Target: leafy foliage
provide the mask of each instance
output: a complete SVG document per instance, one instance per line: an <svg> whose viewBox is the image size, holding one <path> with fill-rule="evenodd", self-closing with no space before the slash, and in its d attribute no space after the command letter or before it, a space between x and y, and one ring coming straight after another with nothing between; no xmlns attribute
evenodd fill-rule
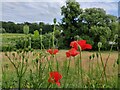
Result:
<svg viewBox="0 0 120 90"><path fill-rule="evenodd" d="M80 9L80 6L78 2L72 1L74 2L67 1L66 4L66 6L62 6L61 9L61 15L63 15L61 26L63 29L65 36L65 40L66 44L64 44L68 46L70 42L74 40L74 36L78 34L78 32L77 31L79 30L77 30L79 25L78 26L79 17L82 12L82 9Z"/></svg>
<svg viewBox="0 0 120 90"><path fill-rule="evenodd" d="M76 39L74 38L76 35L80 36L81 39L85 39L86 35L87 37L87 41L91 42L92 45L93 43L93 50L96 50L97 48L97 44L100 40L103 44L103 50L107 50L109 46L108 43L108 42L113 40L114 35L118 33L118 21L116 16L113 16L108 14L107 15L105 10L101 8L91 8L81 9L79 3L75 1L73 1L67 0L69 1L65 3L67 4L61 7L61 15L63 16L62 21L60 24L63 30L63 32L65 35L64 41L66 46L69 47L69 43L74 40Z"/></svg>

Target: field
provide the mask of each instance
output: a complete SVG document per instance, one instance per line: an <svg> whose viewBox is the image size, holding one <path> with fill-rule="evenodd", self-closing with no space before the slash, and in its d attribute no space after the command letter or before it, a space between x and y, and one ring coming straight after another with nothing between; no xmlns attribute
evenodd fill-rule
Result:
<svg viewBox="0 0 120 90"><path fill-rule="evenodd" d="M84 88L96 90L97 89L120 89L120 76L119 67L120 61L119 52L119 37L118 33L119 21L120 18L114 13L114 9L109 9L114 7L117 4L114 5L110 3L103 2L98 5L98 2L94 3L89 3L79 2L75 0L64 0L59 3L47 3L49 2L40 3L36 2L36 3L21 3L17 2L16 4L8 3L3 4L3 9L5 13L4 20L0 21L2 25L0 28L0 68L1 66L0 73L0 87L5 90L14 89L22 90L23 89L53 89L57 89L61 88L62 89L66 88L75 90L73 88L80 89L84 89ZM93 5L94 7L89 6Z"/></svg>
<svg viewBox="0 0 120 90"><path fill-rule="evenodd" d="M107 69L106 69L107 79L108 79L108 83L107 86L104 87L104 86L88 86L92 88L96 87L95 88L98 87L99 88L99 87L106 88L107 87L107 88L113 88L114 87L114 88L117 87L117 74L118 74L118 67L116 61L118 57L118 52L116 52L115 51L111 53L111 55L107 64ZM4 76L3 77L4 79L3 79L3 87L5 87L4 85L5 85L5 82L9 82L6 84L7 86L6 87L8 87L8 88L15 88L15 87L18 87L16 86L17 84L14 85L11 85L11 84L14 84L15 81L17 82L17 78L16 78L15 70L12 64L10 62L7 57L6 57L4 52L1 52L2 56L3 59L2 59L2 69L3 69L4 73L6 73L6 74L3 74ZM84 75L86 75L84 76L84 81L85 83L88 83L86 82L86 79L87 81L90 81L87 79L88 76L87 76L89 71L89 63L91 63L93 69L92 74L94 76L95 76L94 79L91 81L91 84L93 84L93 85L97 82L93 80L96 80L96 77L99 80L98 76L99 77L99 74L100 72L97 72L97 70L96 69L98 68L98 65L97 65L97 58L96 57L92 60L89 62L89 56L92 55L94 53L95 54L96 52L88 52L88 51L84 51L82 52L82 66L83 66L83 70L84 70ZM29 86L29 84L30 82L27 82L27 81L29 81L30 70L33 70L33 73L35 71L36 72L36 69L32 62L33 60L35 60L39 53L41 52L39 50L34 50L34 52L31 53L29 53L29 61L28 61L28 64L29 65L23 81L25 85L25 81L24 80L26 80L26 82L27 82L28 86L26 85L26 86L21 86L25 88L31 88L32 86ZM71 87L71 88L74 88L78 86L76 85L77 84L77 81L74 81L74 79L77 79L77 75L75 74L74 69L75 69L75 64L77 61L75 61L75 58L77 59L77 58L79 58L79 57L76 57L71 59L71 64L70 64L70 68L71 70L69 72L70 75L68 75L69 77L68 77L68 82L69 82L68 86L66 86L68 88L68 87L70 88ZM67 50L60 50L59 53L56 56L59 64L59 72L61 72L63 74L65 73L66 69L64 65L65 64L65 61L68 61L70 59L66 58L66 56L65 53ZM108 52L102 52L102 58L103 58L103 61L105 65L105 61L108 55ZM48 73L49 71L46 69L46 71L45 70L46 74L45 75L47 75L45 83L46 83L49 73ZM10 55L11 58L13 58L11 53L16 53L17 56L17 53L16 52L12 52L7 55ZM100 59L98 59L98 60L100 64L101 70L102 70L102 67L101 67L102 65ZM41 86L41 88L46 88L47 86L46 85ZM55 67L55 64L56 62L54 61L53 67ZM72 79L74 84L70 84ZM46 60L43 61L42 63L46 63ZM50 55L47 56L50 59ZM56 88L56 86L53 86L53 88ZM36 86L34 88L36 87L36 88L40 88ZM37 81L34 82L39 83ZM62 79L61 82L63 81L64 82ZM12 81L13 83L10 83ZM63 86L63 83L61 87ZM62 78L64 79L65 77ZM33 53L35 54L33 55ZM63 69L65 69L64 71ZM71 75L73 76L71 77ZM46 68L47 68L47 65ZM104 82L101 82L104 83ZM6 67L7 66L7 68ZM56 70L56 69L54 68ZM11 75L13 75L11 76ZM18 56L19 57L19 56ZM71 74L70 74L71 73ZM48 74L48 75L47 75ZM13 80L13 81L12 81ZM8 84L9 83L9 84ZM86 87L87 87L87 86Z"/></svg>
<svg viewBox="0 0 120 90"><path fill-rule="evenodd" d="M108 65L109 69L108 67L108 72L106 73L110 74L113 73L111 74L116 74L114 72L110 72L110 71L114 64L116 64L116 62L118 58L118 53L119 52L116 51L112 52L108 63ZM93 53L97 53L95 52L90 52L84 51L82 54L82 60L83 58L82 62L84 69L88 70L86 69L88 69L89 56L93 54ZM58 54L55 56L59 59L57 59L60 63L58 64L60 64L67 59L66 58L65 52L67 52L67 50L60 50ZM2 52L0 53L1 55L0 59L1 57L2 59L2 65L5 66L3 65L8 64L8 66L12 67L8 70L13 70L12 66L7 57L6 57L4 52ZM39 50L35 50L34 53L35 51L36 56L33 56L31 52L29 55L30 55L29 58L30 56L29 62L30 64L32 60L35 59L35 58L39 53ZM108 56L108 52L107 51L103 51L105 52L102 52L104 62L104 64L107 56ZM96 58L92 61L90 61L96 63ZM71 63L72 65L74 62L74 60L72 60ZM116 68L116 73L118 71ZM95 64L94 66L96 66Z"/></svg>
<svg viewBox="0 0 120 90"><path fill-rule="evenodd" d="M32 49L25 51L26 49L22 50L20 50L8 52L9 51L4 52L0 52L1 63L2 71L2 88L51 88L117 88L118 80L118 66L117 62L118 58L118 52L116 51L108 52L110 51L99 51L101 52L95 51L80 51L81 53L72 57L66 57L66 52L68 52L68 50L60 50L55 54L53 55L49 53L46 49L41 50L39 49ZM14 46L16 42L14 41L21 37L25 37L25 35L23 34L2 34L4 35L0 35L2 38L2 46L7 46L11 45ZM50 72L59 72L63 78L59 78L62 80L54 81L48 81L50 78ZM106 63L107 58L108 58L108 62ZM110 52L110 56L109 58L109 54Z"/></svg>

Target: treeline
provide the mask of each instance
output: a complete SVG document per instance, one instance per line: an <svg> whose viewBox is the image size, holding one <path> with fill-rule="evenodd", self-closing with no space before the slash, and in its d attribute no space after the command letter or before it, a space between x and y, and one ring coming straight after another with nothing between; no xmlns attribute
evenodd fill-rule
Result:
<svg viewBox="0 0 120 90"><path fill-rule="evenodd" d="M48 33L53 31L53 25L49 24L45 24L44 22L34 23L25 22L23 23L15 23L10 21L6 22L1 21L2 25L2 30L0 32L5 33L23 33L23 27L24 25L28 25L30 29L29 28L29 33L33 34L35 30L40 30L38 29L42 28L43 32L42 31L43 34ZM58 28L58 25L57 26Z"/></svg>

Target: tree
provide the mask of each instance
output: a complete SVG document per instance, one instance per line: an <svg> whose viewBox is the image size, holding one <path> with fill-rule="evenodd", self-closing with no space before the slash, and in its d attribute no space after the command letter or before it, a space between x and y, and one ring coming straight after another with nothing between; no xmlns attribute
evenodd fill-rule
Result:
<svg viewBox="0 0 120 90"><path fill-rule="evenodd" d="M116 25L117 24L115 24L117 20L117 18L116 17L111 15L107 15L105 11L101 8L88 8L87 10L86 8L82 14L81 13L80 20L82 20L83 24L83 26L87 27L83 29L83 31L84 33L82 34L85 34L91 38L92 38L93 42L94 42L93 46L95 46L92 48L97 49L97 46L96 46L99 41L101 41L103 44L104 49L108 47L109 46L105 46L108 45L108 40L109 42L111 38L109 37L112 37L112 39L115 34L116 32L117 34L117 28L115 31Z"/></svg>
<svg viewBox="0 0 120 90"><path fill-rule="evenodd" d="M42 28L42 34L48 33L53 31L53 25L47 24L45 24Z"/></svg>
<svg viewBox="0 0 120 90"><path fill-rule="evenodd" d="M78 23L81 12L82 14L82 9L80 9L80 4L77 2L68 0L66 3L66 5L62 6L61 9L61 15L63 15L62 21L61 24L60 24L63 29L63 31L65 35L65 44L66 42L65 46L69 46L69 43L74 40L74 36L78 34L78 30L79 26Z"/></svg>

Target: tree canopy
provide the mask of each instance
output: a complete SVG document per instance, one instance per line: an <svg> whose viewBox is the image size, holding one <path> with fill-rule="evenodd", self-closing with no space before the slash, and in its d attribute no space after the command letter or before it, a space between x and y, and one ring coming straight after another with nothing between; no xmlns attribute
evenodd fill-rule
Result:
<svg viewBox="0 0 120 90"><path fill-rule="evenodd" d="M107 14L105 10L101 8L87 8L83 10L84 9L80 8L80 4L79 3L75 1L70 1L70 0L66 2L66 5L62 6L61 9L61 15L63 16L62 20L60 24L63 29L65 36L65 41L67 46L69 46L69 43L75 39L74 37L78 35L80 38L81 39L86 39L87 41L88 42L94 46L94 49L98 48L97 47L96 43L97 44L100 40L103 44L103 46L105 50L105 46L108 45L108 41L111 41L115 34L118 33L118 23L117 18L118 17Z"/></svg>

